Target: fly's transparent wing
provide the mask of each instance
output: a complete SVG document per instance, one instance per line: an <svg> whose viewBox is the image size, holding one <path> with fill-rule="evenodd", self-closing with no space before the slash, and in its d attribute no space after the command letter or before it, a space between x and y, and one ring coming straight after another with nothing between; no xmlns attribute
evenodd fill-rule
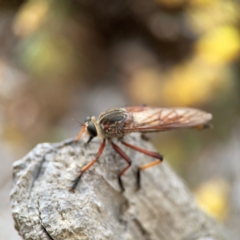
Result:
<svg viewBox="0 0 240 240"><path fill-rule="evenodd" d="M125 108L127 113L132 116L132 121L126 124L124 132L147 132L162 131L180 128L192 128L190 127L202 128L206 127L208 123L212 118L212 114L197 109L189 108L162 108L140 107L129 107Z"/></svg>

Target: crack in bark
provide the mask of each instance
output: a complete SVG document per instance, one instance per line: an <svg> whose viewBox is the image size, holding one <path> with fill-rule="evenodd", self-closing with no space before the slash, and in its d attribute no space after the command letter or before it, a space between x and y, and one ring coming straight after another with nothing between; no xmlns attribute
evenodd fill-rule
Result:
<svg viewBox="0 0 240 240"><path fill-rule="evenodd" d="M144 236L145 236L145 239L147 240L151 240L151 238L149 232L144 228L142 224L138 219L134 218L133 221L135 225L138 229L140 233Z"/></svg>

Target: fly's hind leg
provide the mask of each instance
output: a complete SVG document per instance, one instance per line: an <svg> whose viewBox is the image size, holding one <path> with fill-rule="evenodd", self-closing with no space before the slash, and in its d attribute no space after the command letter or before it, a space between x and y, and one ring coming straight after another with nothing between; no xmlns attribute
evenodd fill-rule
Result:
<svg viewBox="0 0 240 240"><path fill-rule="evenodd" d="M152 167L159 164L163 161L163 156L156 152L154 152L144 149L138 147L130 144L123 141L121 141L122 144L132 149L157 159L156 161L146 164L138 168L137 175L137 189L138 191L141 187L141 171L148 168Z"/></svg>
<svg viewBox="0 0 240 240"><path fill-rule="evenodd" d="M119 155L123 157L123 159L127 161L128 165L128 166L123 169L118 175L118 179L121 190L123 191L125 190L123 185L122 180L121 178L124 173L131 167L132 162L130 158L123 152L124 151L120 149L117 145L112 142L111 143L114 149Z"/></svg>

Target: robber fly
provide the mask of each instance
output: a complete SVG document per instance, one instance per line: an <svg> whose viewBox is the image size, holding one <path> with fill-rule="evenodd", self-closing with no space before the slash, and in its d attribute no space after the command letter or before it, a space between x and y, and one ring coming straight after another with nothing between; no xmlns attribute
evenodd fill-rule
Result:
<svg viewBox="0 0 240 240"><path fill-rule="evenodd" d="M105 147L106 139L111 144L113 148L128 164L118 175L118 179L121 190L124 191L124 187L121 178L124 173L131 167L131 160L119 146L112 141L113 138L117 138L125 146L154 158L157 160L139 167L137 173L137 188L140 189L140 172L143 170L161 163L163 161L163 157L161 154L144 149L130 144L124 141L123 137L127 134L134 132L148 133L153 132L163 131L181 128L195 128L202 129L210 127L209 121L213 118L211 114L197 109L189 108L160 108L141 106L134 106L136 107L117 108L113 108L101 114L97 120L94 116L90 117L86 117L85 121L77 137L76 141L80 140L80 139L84 133L90 136L87 144L95 137L101 137L103 140L96 157L89 163L81 169L80 173L69 190L74 192L80 179L85 171L89 169L100 157Z"/></svg>

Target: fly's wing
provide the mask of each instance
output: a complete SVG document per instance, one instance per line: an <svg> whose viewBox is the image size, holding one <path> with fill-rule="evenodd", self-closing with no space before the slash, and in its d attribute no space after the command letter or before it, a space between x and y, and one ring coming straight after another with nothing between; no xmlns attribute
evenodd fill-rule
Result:
<svg viewBox="0 0 240 240"><path fill-rule="evenodd" d="M129 107L125 109L128 114L132 115L132 122L126 125L124 130L126 133L133 132L147 132L162 131L180 128L192 128L190 127L203 128L209 126L208 123L212 118L212 114L197 109L189 108L162 108L140 107Z"/></svg>

